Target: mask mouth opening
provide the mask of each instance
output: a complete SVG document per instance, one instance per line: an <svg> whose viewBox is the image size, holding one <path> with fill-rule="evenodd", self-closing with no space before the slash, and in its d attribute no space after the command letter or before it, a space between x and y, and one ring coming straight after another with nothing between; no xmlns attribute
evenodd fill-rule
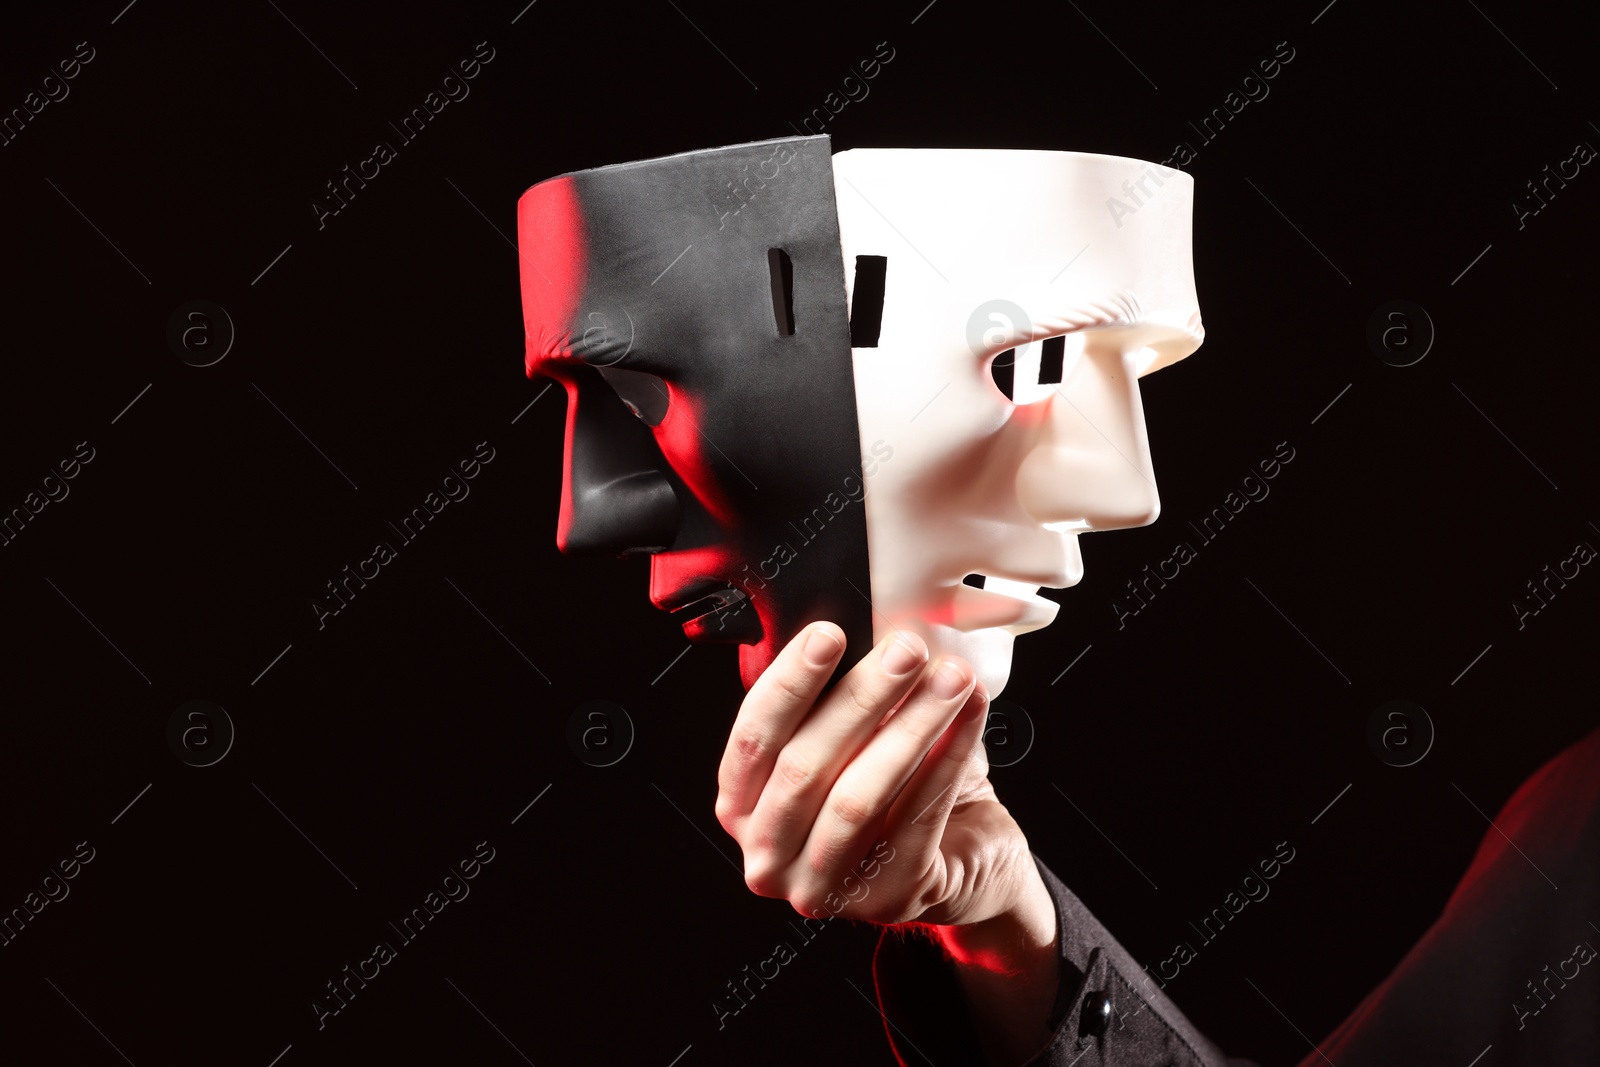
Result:
<svg viewBox="0 0 1600 1067"><path fill-rule="evenodd" d="M713 591L697 598L671 612L671 617L674 622L681 625L742 607L748 598L744 592L729 582L725 587Z"/></svg>
<svg viewBox="0 0 1600 1067"><path fill-rule="evenodd" d="M1039 586L1035 583L1024 582L987 575L973 571L962 578L962 585L1024 601L1042 600L1038 593Z"/></svg>
<svg viewBox="0 0 1600 1067"><path fill-rule="evenodd" d="M1002 628L1014 635L1039 629L1053 622L1059 610L1058 604L1040 595L1038 584L974 573L966 576L941 607L937 621L958 631L969 633Z"/></svg>

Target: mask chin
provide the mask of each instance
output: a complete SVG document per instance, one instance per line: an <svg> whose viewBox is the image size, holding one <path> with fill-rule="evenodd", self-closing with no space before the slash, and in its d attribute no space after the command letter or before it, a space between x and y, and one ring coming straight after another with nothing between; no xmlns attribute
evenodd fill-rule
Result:
<svg viewBox="0 0 1600 1067"><path fill-rule="evenodd" d="M1006 688L1012 668L1013 640L1011 634L1003 633L993 641L994 647L974 668L980 681L984 684L991 700L998 698Z"/></svg>
<svg viewBox="0 0 1600 1067"><path fill-rule="evenodd" d="M998 697L1008 683L1013 661L1014 634L1007 629L996 627L960 632L940 627L929 640L930 648L937 648L944 655L959 655L972 665L977 676L983 683L991 699Z"/></svg>

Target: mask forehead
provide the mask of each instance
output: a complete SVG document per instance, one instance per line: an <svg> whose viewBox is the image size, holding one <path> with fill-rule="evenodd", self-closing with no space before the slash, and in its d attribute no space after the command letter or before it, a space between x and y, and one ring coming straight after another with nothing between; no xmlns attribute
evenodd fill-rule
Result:
<svg viewBox="0 0 1600 1067"><path fill-rule="evenodd" d="M1016 340L1121 324L1139 326L1152 350L1140 371L1147 373L1192 353L1202 337L1194 282L1190 233L1194 181L1185 173L1138 160L1093 154L1032 151L860 149L834 157L844 228L847 282L851 283L859 255L889 255L882 346L905 342L961 360L981 346L989 353L1013 347ZM1016 333L1008 338L994 327L1015 321Z"/></svg>
<svg viewBox="0 0 1600 1067"><path fill-rule="evenodd" d="M642 369L724 374L770 366L776 361L797 372L820 377L847 367L843 289L828 137L822 136L752 143L576 172L533 186L519 203L519 246L530 374L546 359L576 359L595 365L631 365ZM793 333L780 332L774 301L771 252L781 249L790 272L783 297Z"/></svg>

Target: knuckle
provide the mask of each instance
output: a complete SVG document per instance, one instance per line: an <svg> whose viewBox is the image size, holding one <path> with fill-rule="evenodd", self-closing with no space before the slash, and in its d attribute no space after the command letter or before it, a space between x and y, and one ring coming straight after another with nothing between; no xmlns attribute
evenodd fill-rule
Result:
<svg viewBox="0 0 1600 1067"><path fill-rule="evenodd" d="M713 808L719 824L726 831L733 835L737 819L735 804L731 796L726 792L720 792Z"/></svg>
<svg viewBox="0 0 1600 1067"><path fill-rule="evenodd" d="M870 680L852 676L845 677L840 686L848 703L858 714L865 715L878 711L882 700L882 687Z"/></svg>
<svg viewBox="0 0 1600 1067"><path fill-rule="evenodd" d="M779 671L774 673L773 684L788 702L800 704L809 702L810 692L809 679L797 671Z"/></svg>
<svg viewBox="0 0 1600 1067"><path fill-rule="evenodd" d="M884 730L890 730L905 743L918 747L926 746L931 738L937 737L945 723L936 713L937 709L930 709L909 701L885 725Z"/></svg>
<svg viewBox="0 0 1600 1067"><path fill-rule="evenodd" d="M825 884L830 883L836 879L837 875L835 858L830 852L824 849L814 849L806 857L807 867L814 881L819 884Z"/></svg>
<svg viewBox="0 0 1600 1067"><path fill-rule="evenodd" d="M803 917L808 918L827 919L829 916L825 911L820 914L816 914L802 906L801 902L795 898L791 897L788 902L797 914Z"/></svg>
<svg viewBox="0 0 1600 1067"><path fill-rule="evenodd" d="M842 824L852 828L862 826L870 820L875 813L874 806L859 795L850 791L836 790L828 799L829 813Z"/></svg>
<svg viewBox="0 0 1600 1067"><path fill-rule="evenodd" d="M759 896L766 897L780 897L785 895L781 882L780 873L772 863L763 858L747 858L745 864L745 882L749 890Z"/></svg>
<svg viewBox="0 0 1600 1067"><path fill-rule="evenodd" d="M789 902L794 909L803 915L816 917L820 915L832 917L833 910L827 907L825 895L812 890L798 890L789 896Z"/></svg>
<svg viewBox="0 0 1600 1067"><path fill-rule="evenodd" d="M971 773L977 778L987 778L991 769L985 745L980 741L971 753L972 769Z"/></svg>
<svg viewBox="0 0 1600 1067"><path fill-rule="evenodd" d="M957 744L952 744L947 746L942 756L943 760L958 768L963 768L975 758L975 753ZM985 770L987 769L987 751L980 737L975 747L978 758L982 759Z"/></svg>
<svg viewBox="0 0 1600 1067"><path fill-rule="evenodd" d="M781 781L794 791L798 792L803 791L816 780L817 772L815 765L801 755L787 748L777 759L775 770Z"/></svg>
<svg viewBox="0 0 1600 1067"><path fill-rule="evenodd" d="M770 746L765 736L758 730L741 727L733 731L732 746L734 752L741 763L747 765L760 762L769 752Z"/></svg>

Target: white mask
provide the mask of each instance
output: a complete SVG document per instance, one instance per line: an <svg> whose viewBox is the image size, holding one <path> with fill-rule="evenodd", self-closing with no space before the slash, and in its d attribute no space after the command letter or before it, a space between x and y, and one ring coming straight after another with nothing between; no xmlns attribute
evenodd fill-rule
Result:
<svg viewBox="0 0 1600 1067"><path fill-rule="evenodd" d="M994 697L1009 677L1013 637L1053 622L1058 607L1036 591L1074 585L1084 574L1078 534L1149 524L1160 512L1137 378L1192 354L1203 338L1193 274L1190 234L1193 180L1182 172L1122 157L1050 151L857 149L832 157L851 327L861 455L872 458L865 497L875 640L899 628L920 633L934 653L966 657ZM887 257L880 329L876 345L863 344L872 320L872 263L856 257ZM991 375L993 361L1014 349L1013 398L1008 400ZM962 583L972 574L984 576L981 590Z"/></svg>

